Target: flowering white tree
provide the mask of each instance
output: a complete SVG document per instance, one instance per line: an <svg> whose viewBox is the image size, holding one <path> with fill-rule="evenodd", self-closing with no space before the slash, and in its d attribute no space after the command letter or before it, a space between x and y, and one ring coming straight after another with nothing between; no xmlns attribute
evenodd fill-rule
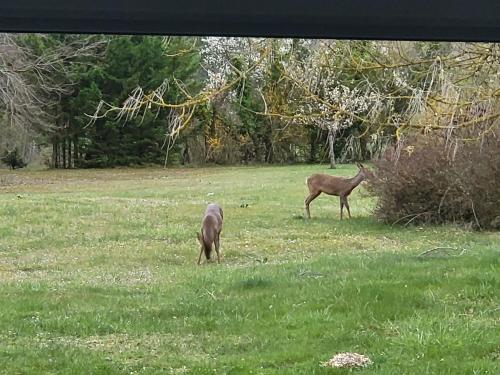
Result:
<svg viewBox="0 0 500 375"><path fill-rule="evenodd" d="M214 37L205 37L200 40L202 44L200 51L202 67L207 74L207 78L205 84L205 89L217 90L226 85L235 75L242 74L244 69L255 79L262 79L262 62L268 40L261 38ZM238 68L237 61L240 65Z"/></svg>
<svg viewBox="0 0 500 375"><path fill-rule="evenodd" d="M305 58L290 60L284 67L284 76L291 81L296 94L290 96L290 105L295 107L295 117L299 123L308 123L328 131L330 165L333 169L336 163L334 149L335 140L339 130L349 128L357 121L365 121L365 116L369 111L370 105L379 97L364 81L360 82L352 79L347 75L340 64L345 56L345 49L341 49L346 42L337 41L309 41L307 45L309 52Z"/></svg>

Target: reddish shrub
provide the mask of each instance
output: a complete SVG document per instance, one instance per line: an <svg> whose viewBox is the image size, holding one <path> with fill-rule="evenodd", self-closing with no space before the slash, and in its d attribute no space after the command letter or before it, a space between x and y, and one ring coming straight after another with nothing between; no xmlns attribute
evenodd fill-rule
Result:
<svg viewBox="0 0 500 375"><path fill-rule="evenodd" d="M406 142L399 152L393 149L386 151L382 158L374 163L376 177L369 186L371 193L378 197L375 216L387 223L459 223L468 224L477 229L500 229L500 130L473 141L459 141L451 148L442 137L417 136Z"/></svg>

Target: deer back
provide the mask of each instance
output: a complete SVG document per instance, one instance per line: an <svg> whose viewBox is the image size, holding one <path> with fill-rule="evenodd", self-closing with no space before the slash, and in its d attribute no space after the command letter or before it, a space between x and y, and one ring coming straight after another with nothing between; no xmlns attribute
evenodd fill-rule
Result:
<svg viewBox="0 0 500 375"><path fill-rule="evenodd" d="M206 209L205 214L202 221L202 232L211 232L213 229L217 233L221 232L223 220L223 212L221 208L216 204L209 204Z"/></svg>
<svg viewBox="0 0 500 375"><path fill-rule="evenodd" d="M320 192L331 195L341 195L346 193L352 189L351 185L347 179L342 178L325 174L315 174L310 176L307 180L307 184L309 188L310 192Z"/></svg>

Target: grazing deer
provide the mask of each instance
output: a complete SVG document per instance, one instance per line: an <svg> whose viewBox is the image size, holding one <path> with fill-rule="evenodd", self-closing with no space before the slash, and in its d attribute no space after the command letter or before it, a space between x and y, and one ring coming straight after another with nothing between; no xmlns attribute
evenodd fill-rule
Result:
<svg viewBox="0 0 500 375"><path fill-rule="evenodd" d="M219 249L220 245L219 241L220 233L222 229L223 219L223 210L216 204L209 204L206 209L202 222L201 232L196 233L201 246L201 248L198 260L198 265L200 264L203 251L208 261L210 257L212 249L212 243L214 243L217 256L218 263L220 263L220 254Z"/></svg>
<svg viewBox="0 0 500 375"><path fill-rule="evenodd" d="M356 176L348 179L324 174L312 174L306 181L309 191L309 195L305 200L305 206L308 218L311 218L309 207L309 204L322 193L338 196L340 197L340 219L343 220L343 208L346 207L350 219L351 217L349 206L347 198L355 187L357 187L364 179L373 177L373 173L367 169L362 164L357 163L359 170Z"/></svg>

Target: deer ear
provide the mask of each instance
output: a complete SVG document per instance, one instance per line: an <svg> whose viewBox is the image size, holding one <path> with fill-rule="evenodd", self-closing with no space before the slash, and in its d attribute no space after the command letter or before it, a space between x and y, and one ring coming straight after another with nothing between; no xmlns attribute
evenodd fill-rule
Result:
<svg viewBox="0 0 500 375"><path fill-rule="evenodd" d="M195 233L197 234L197 238L200 243L204 242L201 240L203 240L202 236L200 232Z"/></svg>
<svg viewBox="0 0 500 375"><path fill-rule="evenodd" d="M357 165L360 169L365 167L360 163L358 161Z"/></svg>

